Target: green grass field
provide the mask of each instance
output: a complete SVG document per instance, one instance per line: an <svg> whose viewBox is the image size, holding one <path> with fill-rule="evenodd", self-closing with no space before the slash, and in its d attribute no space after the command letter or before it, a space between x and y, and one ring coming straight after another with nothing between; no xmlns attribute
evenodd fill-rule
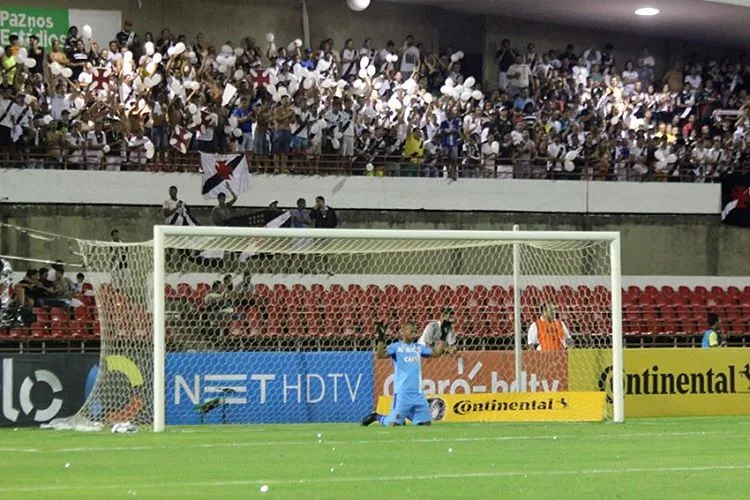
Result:
<svg viewBox="0 0 750 500"><path fill-rule="evenodd" d="M366 428L346 424L180 427L158 435L145 431L132 435L90 434L34 429L0 429L0 497L5 498L343 498L598 498L750 498L750 418L689 418L673 419L631 420L623 424L443 424L430 427ZM261 484L270 488L261 495Z"/></svg>

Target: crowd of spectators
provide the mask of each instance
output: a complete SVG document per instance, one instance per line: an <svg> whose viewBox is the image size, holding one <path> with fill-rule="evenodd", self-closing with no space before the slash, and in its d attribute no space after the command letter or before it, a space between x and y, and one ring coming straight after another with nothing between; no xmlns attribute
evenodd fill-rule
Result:
<svg viewBox="0 0 750 500"><path fill-rule="evenodd" d="M474 77L462 74L463 53L448 47L433 53L412 37L377 48L370 38L337 45L330 39L308 48L299 39L278 48L271 32L261 44L248 37L239 44L213 45L199 32L193 42L165 28L159 35L137 33L128 21L106 46L97 43L90 27L71 27L65 40L46 52L32 36L25 42L12 35L0 58L3 84L0 93L0 151L5 161L12 159L24 166L115 170L180 164L181 155L191 150L205 152L247 152L258 171L307 173L325 168L368 175L645 180L686 179L707 182L750 163L750 103L750 64L744 57L737 61L690 58L674 64L664 76L655 74L656 60L646 49L631 60L615 60L612 45L538 53L532 43L521 49L504 39L496 57L499 70L496 90L484 90Z"/></svg>

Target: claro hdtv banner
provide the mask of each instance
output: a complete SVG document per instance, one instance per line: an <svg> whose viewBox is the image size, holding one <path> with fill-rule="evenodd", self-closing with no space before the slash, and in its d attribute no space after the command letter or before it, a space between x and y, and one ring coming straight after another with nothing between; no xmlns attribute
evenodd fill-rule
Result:
<svg viewBox="0 0 750 500"><path fill-rule="evenodd" d="M739 348L720 349L649 349L625 350L624 357L625 413L627 417L750 415L750 350ZM612 378L611 352L606 350L573 350L568 353L569 369L568 379L570 391L584 391L597 390L606 392L611 402Z"/></svg>

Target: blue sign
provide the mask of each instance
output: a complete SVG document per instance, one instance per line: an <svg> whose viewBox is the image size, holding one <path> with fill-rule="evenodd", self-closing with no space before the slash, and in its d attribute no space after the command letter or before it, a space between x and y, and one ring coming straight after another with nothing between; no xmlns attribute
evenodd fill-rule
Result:
<svg viewBox="0 0 750 500"><path fill-rule="evenodd" d="M290 352L268 353L230 352L226 353L168 353L166 359L166 418L169 425L198 424L202 417L206 423L294 423L317 422L355 422L372 409L374 382L373 354L369 352Z"/></svg>

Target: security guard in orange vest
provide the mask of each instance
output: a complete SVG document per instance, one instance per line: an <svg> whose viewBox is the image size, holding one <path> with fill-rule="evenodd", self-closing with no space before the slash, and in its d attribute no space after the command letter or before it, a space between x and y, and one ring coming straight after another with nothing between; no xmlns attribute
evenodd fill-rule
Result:
<svg viewBox="0 0 750 500"><path fill-rule="evenodd" d="M555 308L552 304L545 304L542 316L531 324L528 329L527 342L530 348L541 351L559 351L573 346L572 338L567 327L557 316Z"/></svg>

